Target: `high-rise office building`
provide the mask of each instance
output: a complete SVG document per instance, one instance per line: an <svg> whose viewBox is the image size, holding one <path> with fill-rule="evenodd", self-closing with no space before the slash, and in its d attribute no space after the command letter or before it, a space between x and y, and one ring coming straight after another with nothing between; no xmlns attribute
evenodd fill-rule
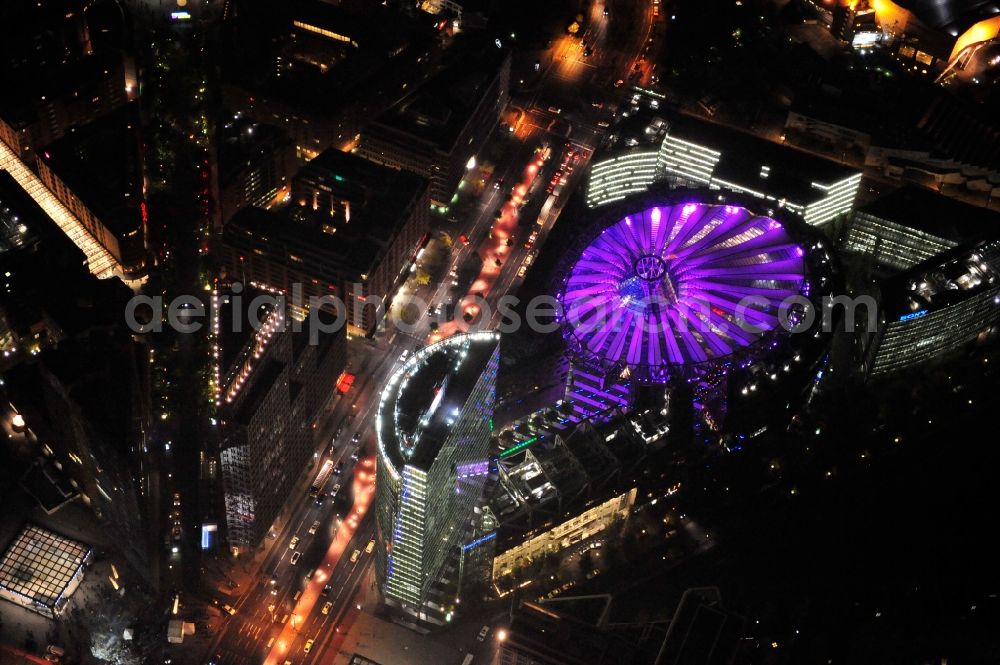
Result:
<svg viewBox="0 0 1000 665"><path fill-rule="evenodd" d="M965 245L950 250L882 282L877 328L862 335L864 369L869 377L877 377L916 367L995 334L1000 323L1000 240L994 239Z"/></svg>
<svg viewBox="0 0 1000 665"><path fill-rule="evenodd" d="M378 546L375 560L377 580L387 605L398 608L416 620L440 624L455 604L454 569L445 565L458 558L464 534L474 528L474 517L489 470L488 453L492 431L499 351L498 336L490 331L455 335L416 352L394 373L382 394L377 417L378 451L376 510Z"/></svg>
<svg viewBox="0 0 1000 665"><path fill-rule="evenodd" d="M1000 213L967 204L920 187L909 185L888 194L858 209L853 215L845 246L847 250L869 256L877 268L886 271L906 270L962 244L997 235L1000 231Z"/></svg>
<svg viewBox="0 0 1000 665"><path fill-rule="evenodd" d="M218 382L219 423L222 429L221 458L229 543L233 549L253 548L260 544L300 478L314 459L313 425L333 392L336 379L346 366L346 333L343 327L332 333L310 334L311 318L296 331L286 310L275 304L256 314L262 325L241 344L237 340L226 349L225 336L220 330L222 368ZM216 296L220 321L232 320L226 314L225 296ZM229 307L236 307L234 296L229 296ZM251 294L244 294L244 302L251 301Z"/></svg>

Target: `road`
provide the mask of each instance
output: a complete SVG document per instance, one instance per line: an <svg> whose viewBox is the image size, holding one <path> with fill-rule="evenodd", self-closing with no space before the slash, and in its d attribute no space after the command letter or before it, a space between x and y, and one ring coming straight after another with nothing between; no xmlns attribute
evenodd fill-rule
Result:
<svg viewBox="0 0 1000 665"><path fill-rule="evenodd" d="M285 523L276 525L258 576L234 604L236 614L224 620L206 660L220 665L301 664L332 662L339 633L348 627L361 583L370 569L372 556L365 549L374 536L374 518L367 513L374 484L373 435L378 393L402 355L463 327L460 312L454 326L441 325L435 332L425 310L420 312L412 330L387 329L373 340L351 340L357 380L347 396L340 397L317 435L317 453L323 456L335 431L343 425L332 459L346 462L340 483L352 486L352 503L329 500L318 506L304 491ZM513 136L517 144L499 159L492 178L470 214L447 231L456 239L466 235L468 244L456 241L447 268L459 270L476 251L483 260L483 270L464 295L482 293L493 310L492 323L497 323L496 302L503 295L515 292L528 271L522 269L528 256L536 255L604 135L599 122L609 115L605 108L624 92L612 84L633 69L653 28L651 11L645 11L646 20L630 43L614 48L607 43L608 18L604 16L604 0L594 0L586 40L592 52L585 56L579 40L566 36L554 41L536 77L511 103L524 112ZM397 303L413 295L431 307L456 297L450 278L400 294ZM348 443L357 432L365 453L355 470L349 466L353 446ZM563 170L566 181L551 193L545 192L556 170ZM565 172L563 159L569 147L577 154L570 173ZM545 161L537 160L536 148L547 144L552 155ZM522 208L516 204L518 195L531 198ZM524 246L532 231L539 232L530 247ZM479 656L494 646L479 644ZM290 564L293 553L303 553L295 565ZM288 547L293 536L299 538L294 550ZM494 136L491 141L510 141L510 137ZM316 534L308 533L315 522L320 522ZM503 214L499 221L494 214L502 205ZM609 12L619 11L610 1Z"/></svg>

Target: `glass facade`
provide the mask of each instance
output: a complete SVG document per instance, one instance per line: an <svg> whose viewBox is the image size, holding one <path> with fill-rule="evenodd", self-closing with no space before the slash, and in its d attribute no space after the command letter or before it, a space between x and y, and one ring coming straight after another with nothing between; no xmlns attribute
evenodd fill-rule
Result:
<svg viewBox="0 0 1000 665"><path fill-rule="evenodd" d="M934 235L890 221L864 211L858 211L853 217L852 225L846 240L847 250L869 255L878 265L898 270L908 269L956 246L956 243Z"/></svg>
<svg viewBox="0 0 1000 665"><path fill-rule="evenodd" d="M1000 322L1000 289L994 288L947 307L916 317L887 322L882 330L870 373L874 375L882 375L923 364L942 354L957 350L974 341L981 333Z"/></svg>
<svg viewBox="0 0 1000 665"><path fill-rule="evenodd" d="M376 489L377 532L380 544L375 561L377 579L386 601L426 620L434 620L429 601L431 586L440 579L450 556L455 556L482 497L491 434L499 357L496 333L458 335L416 352L392 377L381 398L377 422L379 449Z"/></svg>
<svg viewBox="0 0 1000 665"><path fill-rule="evenodd" d="M950 250L940 257L890 279L883 285L881 322L865 354L866 369L872 377L919 366L939 356L956 351L997 327L1000 322L1000 239Z"/></svg>
<svg viewBox="0 0 1000 665"><path fill-rule="evenodd" d="M91 559L91 549L84 544L63 537L34 525L25 526L0 561L0 596L43 615L53 617L60 611L82 578L84 565Z"/></svg>

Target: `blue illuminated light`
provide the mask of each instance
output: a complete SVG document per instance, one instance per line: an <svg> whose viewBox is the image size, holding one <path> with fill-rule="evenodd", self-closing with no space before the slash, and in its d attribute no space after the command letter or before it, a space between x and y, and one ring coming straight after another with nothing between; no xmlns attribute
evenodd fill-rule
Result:
<svg viewBox="0 0 1000 665"><path fill-rule="evenodd" d="M484 543L496 538L497 533L494 531L471 542L466 544L462 546L463 552L468 551Z"/></svg>
<svg viewBox="0 0 1000 665"><path fill-rule="evenodd" d="M924 309L900 316L899 321L907 321L915 319L920 318L928 314L929 310Z"/></svg>

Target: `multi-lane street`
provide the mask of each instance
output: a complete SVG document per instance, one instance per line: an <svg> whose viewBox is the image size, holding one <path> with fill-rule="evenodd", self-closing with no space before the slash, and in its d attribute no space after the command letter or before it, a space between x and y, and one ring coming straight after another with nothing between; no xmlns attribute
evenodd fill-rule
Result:
<svg viewBox="0 0 1000 665"><path fill-rule="evenodd" d="M527 82L510 104L523 113L511 136L497 134L491 139L501 156L472 211L445 230L455 239L447 266L449 278L399 294L393 305L412 297L425 305L405 331L389 325L372 340L351 340L352 368L358 377L347 395L337 397L330 414L317 431L317 462L307 475L311 477L326 459L343 463L343 470L327 482L327 492L340 485L338 493L318 503L309 495L305 481L301 495L291 497L290 517L275 525L255 577L226 615L205 661L223 665L331 663L338 638L348 628L370 570L374 525L368 509L374 495L374 423L379 389L405 353L468 326L459 307L451 323L426 315L445 302L470 302L482 296L491 309L488 326L498 323L497 300L517 290L604 134L602 122L622 92L613 82L632 73L653 27L652 9L644 11L645 21L628 44L608 44L608 14L618 11L610 1L594 0L585 36L561 36L547 49L534 80ZM457 295L451 278L472 259L474 251L482 261L481 272Z"/></svg>

